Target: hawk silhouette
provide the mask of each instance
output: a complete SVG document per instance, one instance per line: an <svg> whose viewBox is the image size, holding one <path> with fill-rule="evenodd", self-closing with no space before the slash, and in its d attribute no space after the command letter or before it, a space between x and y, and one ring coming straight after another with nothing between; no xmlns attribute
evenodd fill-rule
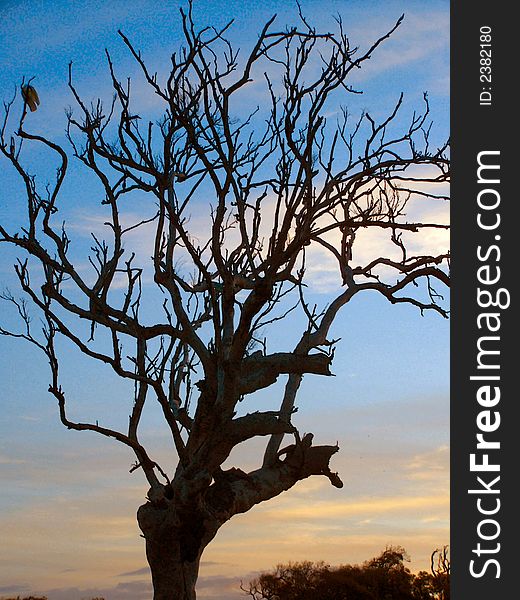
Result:
<svg viewBox="0 0 520 600"><path fill-rule="evenodd" d="M23 97L27 105L32 112L36 111L37 108L40 103L40 99L36 90L32 85L26 85L21 88Z"/></svg>

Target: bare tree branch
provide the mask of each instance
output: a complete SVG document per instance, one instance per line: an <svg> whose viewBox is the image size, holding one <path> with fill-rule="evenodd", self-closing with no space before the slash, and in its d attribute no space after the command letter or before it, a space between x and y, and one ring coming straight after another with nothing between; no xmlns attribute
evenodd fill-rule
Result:
<svg viewBox="0 0 520 600"><path fill-rule="evenodd" d="M136 110L132 81L119 78L112 56L106 55L113 95L110 101L85 102L69 66L68 85L76 106L67 112L67 149L31 129L26 96L16 119L17 96L4 104L4 118L0 126L0 152L21 181L17 224L0 223L0 240L23 256L14 266L23 298L6 291L1 297L21 322L21 329L0 327L0 334L29 341L47 356L51 372L49 391L57 401L61 422L70 429L95 432L126 445L137 457L131 472L141 468L151 489L138 514L157 590L162 586L164 564L189 599L187 580L194 581L203 549L227 519L277 495L309 476L324 475L338 489L343 483L328 465L339 446L312 446L312 434L301 435L291 421L304 375L329 376L338 340L330 338L339 313L358 294L376 293L393 304L401 304L448 317L441 290L449 284L449 251L426 245L428 232L442 233L449 228L442 220L424 218L424 207L446 200L450 169L448 142L434 148L427 95L420 111L409 114L403 94L380 120L367 112L353 120L345 106L354 90L350 77L402 23L402 18L364 51L352 46L339 18L335 31L318 32L299 9L299 25L280 30L271 17L243 57L228 39L231 22L221 28L197 28L190 1L181 14L184 45L171 56L170 71L162 82L130 38L119 32L150 92L161 106L161 116ZM133 384L134 391L124 431L69 418L59 370L59 340ZM73 243L61 215L66 211L65 185L72 159L95 179L100 200L85 210L99 210L104 229L93 231L90 250ZM142 416L152 402L159 408L170 436L175 466L172 472L151 458L141 441ZM309 264L317 254L336 268L339 291L325 308L310 303L308 293L315 284ZM262 466L250 473L222 467L236 446L259 435L268 437ZM273 385L283 375L287 376L284 392L267 411L240 414L242 397ZM266 351L273 330L290 327L297 309L306 321L291 347L272 353ZM57 165L53 179L44 183L32 173L26 148L38 144ZM377 253L359 265L364 237L378 235ZM142 211L137 215L128 210L127 200L138 197ZM44 325L36 332L30 316L32 306ZM245 102L249 85L256 84L253 102ZM294 436L295 442L281 449L284 435Z"/></svg>

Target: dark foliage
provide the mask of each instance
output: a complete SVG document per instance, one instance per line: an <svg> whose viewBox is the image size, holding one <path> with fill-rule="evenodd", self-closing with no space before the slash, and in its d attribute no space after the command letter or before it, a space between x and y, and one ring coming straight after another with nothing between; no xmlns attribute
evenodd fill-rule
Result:
<svg viewBox="0 0 520 600"><path fill-rule="evenodd" d="M253 600L449 600L450 570L447 545L441 550L435 550L431 556L432 565L431 574L424 571L414 574L403 564L409 559L403 547L388 547L378 556L360 565L344 565L333 567L323 562L314 563L307 561L278 566L272 571L263 573L246 587L241 587Z"/></svg>

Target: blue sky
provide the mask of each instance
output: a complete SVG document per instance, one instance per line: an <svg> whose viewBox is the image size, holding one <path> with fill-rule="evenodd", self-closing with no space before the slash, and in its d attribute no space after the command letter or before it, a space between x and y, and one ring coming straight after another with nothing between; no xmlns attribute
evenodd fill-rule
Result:
<svg viewBox="0 0 520 600"><path fill-rule="evenodd" d="M281 561L311 559L335 563L364 561L389 544L403 544L412 556L412 569L427 568L431 550L448 542L448 450L449 446L448 365L448 322L433 314L422 317L410 306L392 306L372 294L351 302L335 325L334 337L341 337L333 367L335 378L305 380L295 421L301 431L315 431L317 442L340 444L341 451L332 462L346 483L341 491L316 478L303 482L289 492L226 524L204 557L199 588L200 598L233 598L238 589L237 580ZM46 362L33 348L2 337L0 375L4 390L0 415L0 527L3 543L0 552L0 595L45 592L51 600L73 600L103 594L107 600L147 598L149 582L135 512L147 490L138 473L128 474L133 457L123 448L93 435L66 431L59 423L55 402L46 392L49 379ZM42 106L30 118L31 129L63 142L66 107L73 102L67 89L67 64L73 60L75 81L86 97L111 97L103 48L109 49L119 74L136 76L137 68L116 32L121 28L159 73L164 72L171 53L180 43L178 2L74 2L39 0L32 2L2 2L0 8L1 69L0 88L2 99L9 99L23 76L35 76ZM377 114L390 110L402 90L408 107L419 108L423 91L429 91L436 139L446 138L449 128L449 3L436 1L301 1L307 17L323 29L333 25L332 15L340 13L353 43L362 46L387 31L404 11L405 23L356 76L355 84L365 92L349 99L352 112L368 109ZM91 368L85 358L71 354L63 361L64 379L76 415L128 416L120 410L129 394L107 370ZM255 1L196 2L195 17L199 24L220 25L235 17L232 38L243 47L253 42L258 27L276 11L281 27L295 19L295 3L278 0ZM85 205L90 200L88 183L74 167L66 190L65 211L81 246L87 243L89 229L99 225ZM18 185L11 170L1 163L0 219L10 224L18 218ZM334 290L329 266L316 254L312 299L324 305ZM145 429L156 454L167 460L167 434L152 414ZM14 287L11 269L14 254L0 247L0 285ZM255 466L257 441L234 457L241 466ZM44 155L34 151L30 157L35 170L44 174L50 167ZM135 85L140 104L153 110L155 106L143 86ZM444 238L425 240L435 246L449 243ZM273 343L282 344L285 332Z"/></svg>

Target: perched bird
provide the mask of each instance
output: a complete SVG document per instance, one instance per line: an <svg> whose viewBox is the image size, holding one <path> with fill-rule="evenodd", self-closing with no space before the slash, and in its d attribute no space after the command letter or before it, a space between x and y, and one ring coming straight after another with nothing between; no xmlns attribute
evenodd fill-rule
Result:
<svg viewBox="0 0 520 600"><path fill-rule="evenodd" d="M188 177L188 175L186 173L177 171L172 173L172 176L176 178L176 182L181 182L185 181Z"/></svg>
<svg viewBox="0 0 520 600"><path fill-rule="evenodd" d="M26 85L21 88L23 98L31 111L32 112L36 111L37 107L40 103L39 97L34 87L30 85Z"/></svg>

